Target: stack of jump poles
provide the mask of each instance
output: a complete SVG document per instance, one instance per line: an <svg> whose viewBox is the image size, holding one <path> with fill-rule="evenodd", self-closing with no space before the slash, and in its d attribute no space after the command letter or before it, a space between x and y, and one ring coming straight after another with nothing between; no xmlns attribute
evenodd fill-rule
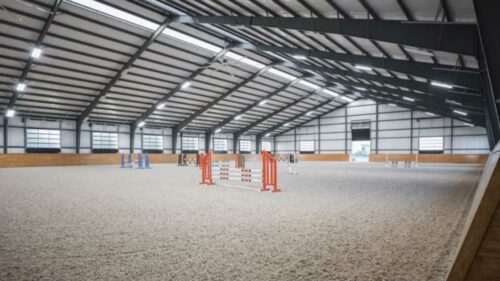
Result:
<svg viewBox="0 0 500 281"><path fill-rule="evenodd" d="M222 167L212 166L212 155L211 151L206 154L200 154L201 164L202 180L200 184L214 185L213 176L215 174L221 180L229 180L247 182L260 182L262 185L260 191L264 191L279 192L280 190L277 183L277 159L268 152L266 151L262 151L262 170L250 169L246 169L241 167L237 168ZM214 168L214 173L212 171Z"/></svg>

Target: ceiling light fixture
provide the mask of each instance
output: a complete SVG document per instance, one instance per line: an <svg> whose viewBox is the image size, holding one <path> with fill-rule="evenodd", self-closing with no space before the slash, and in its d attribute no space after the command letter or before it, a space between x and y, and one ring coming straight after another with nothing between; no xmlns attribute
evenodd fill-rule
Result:
<svg viewBox="0 0 500 281"><path fill-rule="evenodd" d="M453 88L453 86L449 84L439 82L435 81L433 81L432 80L431 85L444 88L451 89Z"/></svg>
<svg viewBox="0 0 500 281"><path fill-rule="evenodd" d="M333 91L327 89L323 89L322 92L324 93L332 96L335 97L339 96L339 94Z"/></svg>
<svg viewBox="0 0 500 281"><path fill-rule="evenodd" d="M393 103L389 103L388 105L392 107L397 107L397 105Z"/></svg>
<svg viewBox="0 0 500 281"><path fill-rule="evenodd" d="M221 132L221 129L219 128L215 130L215 133L217 133Z"/></svg>
<svg viewBox="0 0 500 281"><path fill-rule="evenodd" d="M39 58L42 52L42 49L40 48L34 48L31 54L31 57L35 58Z"/></svg>
<svg viewBox="0 0 500 281"><path fill-rule="evenodd" d="M306 115L310 116L310 115L314 114L314 111L309 111L309 113L308 111Z"/></svg>
<svg viewBox="0 0 500 281"><path fill-rule="evenodd" d="M428 56L434 56L434 54L428 51L420 49L412 48L405 48L405 50L412 53L417 54Z"/></svg>
<svg viewBox="0 0 500 281"><path fill-rule="evenodd" d="M474 127L474 124L469 123L465 122L463 124L470 127Z"/></svg>
<svg viewBox="0 0 500 281"><path fill-rule="evenodd" d="M272 68L267 71L269 72L276 75L286 79L292 81L297 79L298 78L294 76L286 73L282 71Z"/></svg>
<svg viewBox="0 0 500 281"><path fill-rule="evenodd" d="M415 99L408 97L403 97L402 99L407 101L414 102L415 102Z"/></svg>
<svg viewBox="0 0 500 281"><path fill-rule="evenodd" d="M370 71L374 70L372 68L367 66L361 65L355 65L355 68L361 70Z"/></svg>
<svg viewBox="0 0 500 281"><path fill-rule="evenodd" d="M181 87L181 89L186 89L190 87L191 86L191 82L187 81L189 82L184 82Z"/></svg>
<svg viewBox="0 0 500 281"><path fill-rule="evenodd" d="M159 109L163 109L166 105L166 103L161 103L159 104L158 104L156 108Z"/></svg>
<svg viewBox="0 0 500 281"><path fill-rule="evenodd" d="M317 85L304 80L300 80L299 83L300 84L313 89L316 90L320 89L321 87Z"/></svg>
<svg viewBox="0 0 500 281"><path fill-rule="evenodd" d="M458 110L453 110L454 113L464 116L467 116L468 114L466 112Z"/></svg>
<svg viewBox="0 0 500 281"><path fill-rule="evenodd" d="M267 137L271 136L270 135L270 133L268 133L264 136Z"/></svg>
<svg viewBox="0 0 500 281"><path fill-rule="evenodd" d="M293 58L301 60L305 60L308 58L306 56L302 55L293 55Z"/></svg>
<svg viewBox="0 0 500 281"><path fill-rule="evenodd" d="M144 120L143 122L142 120L138 125L138 127L143 127L145 124Z"/></svg>
<svg viewBox="0 0 500 281"><path fill-rule="evenodd" d="M14 109L7 109L6 113L6 117L10 118L14 116L15 114L16 113Z"/></svg>
<svg viewBox="0 0 500 281"><path fill-rule="evenodd" d="M355 100L346 96L341 96L340 98L348 102L351 102Z"/></svg>
<svg viewBox="0 0 500 281"><path fill-rule="evenodd" d="M17 83L16 91L23 92L25 90L26 86L26 84L24 83L19 83L18 85Z"/></svg>
<svg viewBox="0 0 500 281"><path fill-rule="evenodd" d="M263 99L260 103L259 101L259 106L261 106L265 105L268 101L266 98L264 101Z"/></svg>
<svg viewBox="0 0 500 281"><path fill-rule="evenodd" d="M425 112L425 114L431 116L435 116L435 114L430 112Z"/></svg>
<svg viewBox="0 0 500 281"><path fill-rule="evenodd" d="M290 123L285 123L284 126L286 127L290 126Z"/></svg>
<svg viewBox="0 0 500 281"><path fill-rule="evenodd" d="M234 119L234 120L238 120L242 118L242 115L237 115Z"/></svg>

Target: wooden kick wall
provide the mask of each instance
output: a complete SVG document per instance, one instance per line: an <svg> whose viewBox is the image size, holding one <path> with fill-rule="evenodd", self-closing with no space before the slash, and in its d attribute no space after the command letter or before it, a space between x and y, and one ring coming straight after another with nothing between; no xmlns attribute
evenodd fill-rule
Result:
<svg viewBox="0 0 500 281"><path fill-rule="evenodd" d="M491 154L484 168L473 202L466 224L466 230L461 239L460 248L448 273L447 281L496 281L500 280L500 174L500 142Z"/></svg>

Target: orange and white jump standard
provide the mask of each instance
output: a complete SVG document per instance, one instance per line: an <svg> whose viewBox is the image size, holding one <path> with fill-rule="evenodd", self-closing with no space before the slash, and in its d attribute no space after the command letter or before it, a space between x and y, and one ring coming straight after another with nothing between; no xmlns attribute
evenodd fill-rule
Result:
<svg viewBox="0 0 500 281"><path fill-rule="evenodd" d="M220 180L229 181L238 181L246 183L258 182L262 184L260 191L280 192L277 181L277 159L268 152L263 150L261 155L262 159L262 169L231 168L227 166L218 166L216 165L212 166L212 155L211 151L206 154L201 154L201 161L202 179L201 184L209 185L214 184L213 176ZM232 185L232 186L242 188L250 188L247 186L236 186Z"/></svg>

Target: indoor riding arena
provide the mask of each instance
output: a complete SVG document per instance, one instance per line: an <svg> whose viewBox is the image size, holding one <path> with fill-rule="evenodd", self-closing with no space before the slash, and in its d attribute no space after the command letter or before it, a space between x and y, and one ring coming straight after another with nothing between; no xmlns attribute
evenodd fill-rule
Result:
<svg viewBox="0 0 500 281"><path fill-rule="evenodd" d="M473 0L11 0L0 0L0 280L180 280L309 281L323 280L500 281L500 37L498 33L499 1Z"/></svg>

